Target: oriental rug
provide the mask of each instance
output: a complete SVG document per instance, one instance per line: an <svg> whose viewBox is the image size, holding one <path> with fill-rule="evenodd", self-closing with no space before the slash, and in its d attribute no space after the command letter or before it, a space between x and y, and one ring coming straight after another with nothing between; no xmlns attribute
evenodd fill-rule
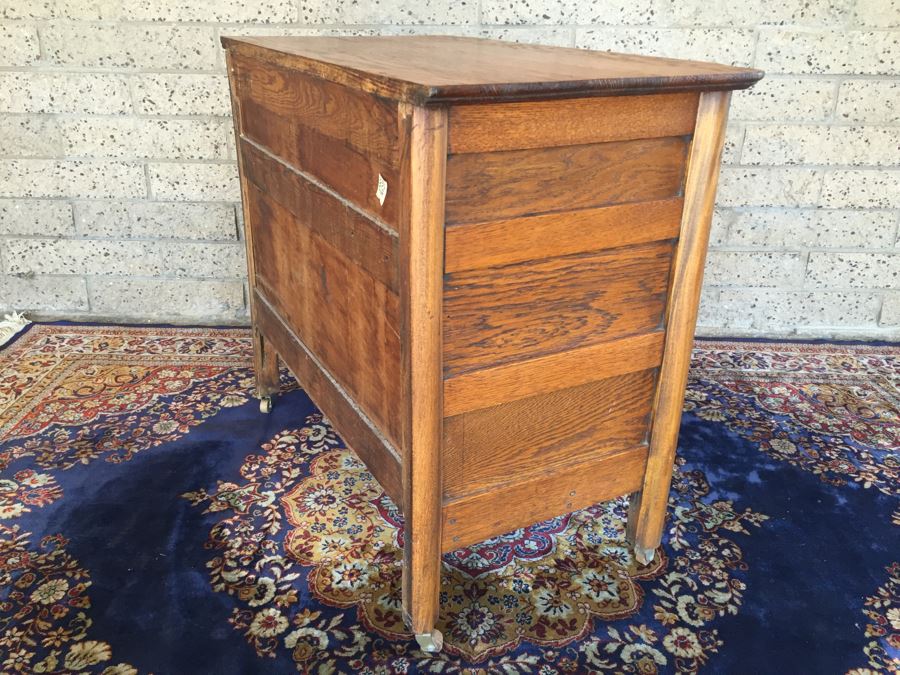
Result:
<svg viewBox="0 0 900 675"><path fill-rule="evenodd" d="M423 654L403 626L400 611L401 513L287 373L272 414L262 415L254 398L249 331L242 329L132 327L33 324L0 352L0 673L372 673L845 673L900 672L900 350L898 346L698 341L694 354L662 551L648 567L636 563L624 539L625 499L599 504L449 554L444 557L440 624L446 647L439 655Z"/></svg>

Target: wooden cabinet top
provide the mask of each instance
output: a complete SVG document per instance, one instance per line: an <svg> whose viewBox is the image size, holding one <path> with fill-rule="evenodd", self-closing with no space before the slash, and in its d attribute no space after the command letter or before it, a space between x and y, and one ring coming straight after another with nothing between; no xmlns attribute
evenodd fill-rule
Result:
<svg viewBox="0 0 900 675"><path fill-rule="evenodd" d="M223 45L237 54L260 59L389 98L421 104L468 101L505 101L567 97L639 94L657 92L727 90L748 88L762 77L762 71L703 62L524 44L474 38L439 36L393 36L389 37L222 37Z"/></svg>

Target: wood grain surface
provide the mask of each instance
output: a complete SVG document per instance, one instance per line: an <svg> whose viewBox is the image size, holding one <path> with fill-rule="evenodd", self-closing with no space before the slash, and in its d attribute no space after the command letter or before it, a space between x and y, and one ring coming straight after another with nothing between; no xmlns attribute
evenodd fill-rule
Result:
<svg viewBox="0 0 900 675"><path fill-rule="evenodd" d="M535 395L568 388L597 380L655 367L659 365L662 355L664 335L662 330L618 339L518 362L477 370L444 380L444 415L448 417L473 410L482 409Z"/></svg>
<svg viewBox="0 0 900 675"><path fill-rule="evenodd" d="M414 633L431 633L438 618L441 562L441 448L443 408L441 379L443 220L447 127L446 110L404 106L401 114L408 120L409 150L407 189L408 209L401 233L402 254L403 328L408 345L404 353L404 392L403 405L409 421L409 439L403 453L403 480L405 512L405 545L403 573L403 604L404 612Z"/></svg>
<svg viewBox="0 0 900 675"><path fill-rule="evenodd" d="M679 232L683 200L676 198L632 203L477 223L451 225L446 229L445 252L445 272L450 273L471 269L501 266L522 261L542 259L677 238Z"/></svg>
<svg viewBox="0 0 900 675"><path fill-rule="evenodd" d="M307 348L395 446L399 446L401 420L397 402L400 396L400 309L398 296L320 236L270 196L251 184L247 195L255 231L254 262L258 284L274 307L300 337Z"/></svg>
<svg viewBox="0 0 900 675"><path fill-rule="evenodd" d="M552 466L585 460L645 443L655 383L656 369L649 369L517 400L513 402L444 419L443 484L445 500L485 490L510 481L511 477L532 474Z"/></svg>
<svg viewBox="0 0 900 675"><path fill-rule="evenodd" d="M224 46L245 57L260 59L383 96L422 104L461 101L498 101L686 91L738 89L749 87L763 76L762 71L711 63L470 38L445 36L307 37L225 37L221 38Z"/></svg>
<svg viewBox="0 0 900 675"><path fill-rule="evenodd" d="M629 335L652 331L661 328L673 246L672 241L668 241L451 273L444 277L444 375L449 377L475 370L575 349Z"/></svg>
<svg viewBox="0 0 900 675"><path fill-rule="evenodd" d="M628 534L639 550L654 550L660 543L664 522L686 385L701 290L703 273L725 132L730 93L704 93L700 99L696 128L689 158L685 189L685 206L680 240L675 256L667 310L665 347L653 414L647 470L640 493L632 497L635 502L630 511Z"/></svg>
<svg viewBox="0 0 900 675"><path fill-rule="evenodd" d="M308 176L285 164L269 152L246 139L241 140L241 150L246 178L263 192L269 195L317 234L393 291L398 292L399 239L397 234L373 219L337 194L318 184Z"/></svg>
<svg viewBox="0 0 900 675"><path fill-rule="evenodd" d="M444 503L441 551L448 552L553 517L568 513L630 492L640 487L646 463L647 453L646 446L638 446L621 452L555 468L548 468L533 475L520 477L516 482L494 487L490 490Z"/></svg>
<svg viewBox="0 0 900 675"><path fill-rule="evenodd" d="M687 144L682 136L653 139L487 153L474 153L449 156L447 166L446 216L448 223L487 221L557 211L566 211L619 203L669 198L680 195Z"/></svg>
<svg viewBox="0 0 900 675"><path fill-rule="evenodd" d="M450 150L451 154L537 148L688 135L692 133L697 109L698 93L686 93L503 103L492 105L467 104L451 106L450 111Z"/></svg>

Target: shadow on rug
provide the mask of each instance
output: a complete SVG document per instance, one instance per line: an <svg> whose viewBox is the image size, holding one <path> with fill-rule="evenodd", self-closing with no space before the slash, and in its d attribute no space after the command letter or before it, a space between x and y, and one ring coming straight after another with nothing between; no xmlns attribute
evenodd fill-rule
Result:
<svg viewBox="0 0 900 675"><path fill-rule="evenodd" d="M402 625L399 594L403 525L398 510L286 373L273 414L261 415L253 398L249 332L243 330L35 325L0 352L0 668L3 672L128 674L133 673L644 673L667 672L786 673L898 672L900 668L899 347L699 341L695 350L662 557L646 568L636 563L624 541L625 499L597 505L444 556L440 627L446 639L443 654L422 654Z"/></svg>

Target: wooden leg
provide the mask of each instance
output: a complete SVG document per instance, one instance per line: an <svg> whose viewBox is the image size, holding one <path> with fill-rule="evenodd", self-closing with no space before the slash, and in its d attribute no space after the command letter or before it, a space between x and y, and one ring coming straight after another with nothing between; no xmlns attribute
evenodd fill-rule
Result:
<svg viewBox="0 0 900 675"><path fill-rule="evenodd" d="M659 542L651 547L645 546L643 535L639 540L638 531L638 520L640 509L641 492L635 492L630 495L628 517L626 529L626 538L633 548L635 558L641 565L648 565L654 560L657 546ZM650 541L652 544L652 537Z"/></svg>
<svg viewBox="0 0 900 675"><path fill-rule="evenodd" d="M409 195L409 219L400 237L405 264L400 283L404 289L403 334L408 336L404 358L408 404L402 457L403 507L405 522L405 547L402 585L404 615L422 650L436 653L442 649L442 635L435 627L438 618L441 563L442 484L441 479L441 448L443 413L442 341L443 245L443 192L447 142L446 110L404 106L401 111L410 126Z"/></svg>
<svg viewBox="0 0 900 675"><path fill-rule="evenodd" d="M668 499L701 290L703 272L730 96L730 92L707 92L700 95L697 117L687 165L684 194L684 205L679 239L673 264L666 314L666 337L650 432L649 452L642 490L633 496L629 514L628 532L638 561L649 562L661 541Z"/></svg>
<svg viewBox="0 0 900 675"><path fill-rule="evenodd" d="M272 408L272 395L277 393L280 389L279 372L279 360L276 352L272 349L258 329L253 330L254 361L257 395L260 400L260 412L269 413Z"/></svg>

